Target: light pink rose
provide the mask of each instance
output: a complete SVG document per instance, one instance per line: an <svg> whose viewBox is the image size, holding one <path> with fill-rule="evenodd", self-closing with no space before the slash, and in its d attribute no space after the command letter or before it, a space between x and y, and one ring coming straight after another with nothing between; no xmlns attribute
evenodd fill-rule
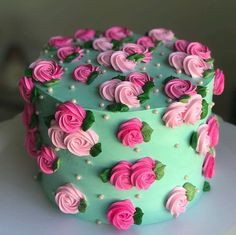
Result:
<svg viewBox="0 0 236 235"><path fill-rule="evenodd" d="M49 40L48 44L53 47L58 48L66 46L71 46L73 43L73 39L71 37L59 36L53 36L55 37L51 37Z"/></svg>
<svg viewBox="0 0 236 235"><path fill-rule="evenodd" d="M144 46L146 48L150 48L155 47L155 45L151 37L147 36L143 36L141 37L137 40L137 44L140 45Z"/></svg>
<svg viewBox="0 0 236 235"><path fill-rule="evenodd" d="M91 64L83 64L85 65L80 65L75 68L73 72L73 76L74 80L79 81L86 84L87 80L92 73L96 71L99 71L99 67L98 66L94 66Z"/></svg>
<svg viewBox="0 0 236 235"><path fill-rule="evenodd" d="M33 78L29 78L24 76L25 77L21 77L19 83L19 91L21 96L25 102L30 103L31 101L31 94L34 87L34 85L32 79Z"/></svg>
<svg viewBox="0 0 236 235"><path fill-rule="evenodd" d="M132 164L127 161L122 161L112 168L111 173L110 179L110 183L115 186L116 189L121 190L128 190L132 188L132 185L130 179L131 172L131 168Z"/></svg>
<svg viewBox="0 0 236 235"><path fill-rule="evenodd" d="M204 156L209 152L210 148L210 139L208 133L208 125L206 124L201 124L203 125L199 126L197 133L198 133L198 138L196 150L198 153Z"/></svg>
<svg viewBox="0 0 236 235"><path fill-rule="evenodd" d="M153 78L151 77L146 73L140 72L133 72L129 74L126 78L126 80L131 82L138 86L143 87L147 82L152 81L153 81Z"/></svg>
<svg viewBox="0 0 236 235"><path fill-rule="evenodd" d="M186 54L187 50L187 46L188 46L190 42L186 40L181 40L183 39L180 40L176 40L176 41L174 45L175 50L182 52L185 52Z"/></svg>
<svg viewBox="0 0 236 235"><path fill-rule="evenodd" d="M108 208L107 217L108 222L118 229L121 230L127 230L134 224L134 220L133 217L135 212L135 208L131 201L128 199L126 200L120 201L112 203Z"/></svg>
<svg viewBox="0 0 236 235"><path fill-rule="evenodd" d="M113 43L112 45L111 40L105 37L100 37L102 38L98 38L93 41L93 47L95 50L102 51L107 51L112 49L113 47Z"/></svg>
<svg viewBox="0 0 236 235"><path fill-rule="evenodd" d="M149 36L155 41L161 41L166 42L170 41L174 39L174 33L170 30L163 28L155 28L157 29L153 29L149 31L148 36Z"/></svg>
<svg viewBox="0 0 236 235"><path fill-rule="evenodd" d="M102 52L98 54L97 58L97 62L101 65L105 66L106 67L110 67L111 65L110 59L111 57L114 52L113 50L107 50L109 51Z"/></svg>
<svg viewBox="0 0 236 235"><path fill-rule="evenodd" d="M24 109L22 115L22 120L24 125L26 129L29 129L29 127L31 120L33 113L34 115L35 110L34 106L30 103L27 103L24 105Z"/></svg>
<svg viewBox="0 0 236 235"><path fill-rule="evenodd" d="M181 213L184 213L186 208L188 204L188 202L186 194L186 189L182 187L175 187L171 192L168 197L168 199L166 203L166 207L174 217L178 217Z"/></svg>
<svg viewBox="0 0 236 235"><path fill-rule="evenodd" d="M169 64L177 70L179 70L183 69L183 62L184 60L187 56L188 55L184 52L174 52L170 54L169 57Z"/></svg>
<svg viewBox="0 0 236 235"><path fill-rule="evenodd" d="M172 99L179 99L181 96L186 95L191 95L196 94L196 85L194 85L188 80L184 80L179 78L175 78L173 79L172 79L165 84L165 88L164 89L167 96Z"/></svg>
<svg viewBox="0 0 236 235"><path fill-rule="evenodd" d="M216 147L214 146L218 145L219 139L219 124L217 118L215 116L211 116L208 120L207 122L208 126L208 133L210 140L210 147Z"/></svg>
<svg viewBox="0 0 236 235"><path fill-rule="evenodd" d="M83 49L79 48L81 47L69 46L65 46L67 47L62 47L57 50L57 56L60 60L64 61L68 56L76 53L79 53L79 55L71 61L80 60L83 56Z"/></svg>
<svg viewBox="0 0 236 235"><path fill-rule="evenodd" d="M87 130L86 132L81 129L80 129L75 132L67 135L66 136L64 140L64 143L69 151L73 154L80 157L90 155L90 151L93 146L98 143L99 137L92 129Z"/></svg>
<svg viewBox="0 0 236 235"><path fill-rule="evenodd" d="M156 178L156 176L153 170L153 169L155 166L155 161L149 157L146 157L141 159L134 164L132 166L131 182L133 186L134 186L139 190L143 189L146 190L155 182Z"/></svg>
<svg viewBox="0 0 236 235"><path fill-rule="evenodd" d="M186 111L186 104L185 104L181 102L174 102L168 106L167 110L162 118L165 123L166 126L172 128L174 128L183 124L184 120L183 118L184 114Z"/></svg>
<svg viewBox="0 0 236 235"><path fill-rule="evenodd" d="M122 81L119 79L113 79L102 83L99 88L99 92L103 99L110 101L114 101L115 95L115 90L116 86Z"/></svg>
<svg viewBox="0 0 236 235"><path fill-rule="evenodd" d="M51 82L49 81L56 80L61 79L61 78L63 74L63 68L53 60L39 60L39 61L33 64L34 65L33 70L33 76L34 80L38 81L42 83L47 82Z"/></svg>
<svg viewBox="0 0 236 235"><path fill-rule="evenodd" d="M57 122L62 131L66 132L67 133L71 133L77 131L81 126L86 115L86 111L80 106L69 101L66 102L61 104L57 107L55 115L55 119Z"/></svg>
<svg viewBox="0 0 236 235"><path fill-rule="evenodd" d="M37 157L37 161L38 165L39 166L41 171L46 174L50 174L54 173L53 165L58 158L56 156L54 152L51 148L44 146L43 146L38 153Z"/></svg>
<svg viewBox="0 0 236 235"><path fill-rule="evenodd" d="M208 152L204 160L202 171L203 176L206 178L212 178L214 176L215 170L215 156L209 152Z"/></svg>
<svg viewBox="0 0 236 235"><path fill-rule="evenodd" d="M127 37L132 35L132 32L128 29L124 27L117 26L113 26L113 27L108 28L105 32L104 34L106 38L108 38L112 40L112 39L115 40L121 40Z"/></svg>
<svg viewBox="0 0 236 235"><path fill-rule="evenodd" d="M193 78L199 78L203 77L203 73L210 68L209 64L207 63L202 59L199 56L195 55L190 55L186 57L185 56L183 63L183 67L186 74L191 76Z"/></svg>
<svg viewBox="0 0 236 235"><path fill-rule="evenodd" d="M211 52L208 47L198 42L193 42L189 43L186 50L188 54L200 56L199 57L202 59L207 60L205 59L210 59L211 57Z"/></svg>
<svg viewBox="0 0 236 235"><path fill-rule="evenodd" d="M68 214L75 214L79 213L79 209L78 208L80 204L81 199L85 199L85 197L83 193L71 183L69 183L67 184L62 186L57 189L55 196L55 201L59 208L61 212Z"/></svg>
<svg viewBox="0 0 236 235"><path fill-rule="evenodd" d="M75 32L74 36L75 38L80 40L83 41L89 41L94 39L96 34L96 31L93 29L79 29Z"/></svg>
<svg viewBox="0 0 236 235"><path fill-rule="evenodd" d="M138 118L134 118L130 120L121 124L119 127L118 133L117 134L117 138L121 141L124 146L128 146L133 148L135 146L138 144L140 144L144 141L143 138L141 130L142 128L142 123Z"/></svg>
<svg viewBox="0 0 236 235"><path fill-rule="evenodd" d="M225 79L223 71L219 69L216 69L215 73L214 82L214 95L221 95L223 93L224 89L224 83Z"/></svg>
<svg viewBox="0 0 236 235"><path fill-rule="evenodd" d="M38 152L36 148L36 138L37 130L35 127L34 129L28 130L25 137L24 146L28 154L32 157L36 158L38 154Z"/></svg>

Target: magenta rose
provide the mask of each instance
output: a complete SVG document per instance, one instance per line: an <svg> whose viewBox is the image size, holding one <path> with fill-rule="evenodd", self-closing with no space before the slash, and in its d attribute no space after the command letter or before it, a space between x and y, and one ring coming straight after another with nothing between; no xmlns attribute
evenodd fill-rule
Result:
<svg viewBox="0 0 236 235"><path fill-rule="evenodd" d="M215 116L211 116L208 120L207 122L208 126L208 133L210 140L210 147L214 147L218 144L219 140L219 124L217 118Z"/></svg>
<svg viewBox="0 0 236 235"><path fill-rule="evenodd" d="M21 77L19 83L19 91L21 96L25 102L30 103L31 101L31 94L34 87L34 85L32 79L32 78L25 77Z"/></svg>
<svg viewBox="0 0 236 235"><path fill-rule="evenodd" d="M196 151L200 154L204 156L209 152L210 148L210 139L208 133L208 125L206 124L201 124L203 125L199 126L197 133L198 133L198 138L197 142Z"/></svg>
<svg viewBox="0 0 236 235"><path fill-rule="evenodd" d="M179 99L181 96L186 95L191 95L196 94L196 85L194 85L188 80L183 80L179 78L175 78L173 79L172 79L165 84L165 88L164 89L167 96L172 99Z"/></svg>
<svg viewBox="0 0 236 235"><path fill-rule="evenodd" d="M133 72L129 74L126 78L126 80L131 82L138 86L143 87L147 82L152 81L153 81L153 78L151 77L146 73L140 72Z"/></svg>
<svg viewBox="0 0 236 235"><path fill-rule="evenodd" d="M108 208L107 217L108 222L118 229L121 230L127 230L134 224L134 220L133 217L135 212L135 208L131 201L127 199L127 200L120 201L112 203Z"/></svg>
<svg viewBox="0 0 236 235"><path fill-rule="evenodd" d="M80 40L83 41L89 41L94 39L96 34L96 31L93 29L79 29L75 32L74 36L75 38Z"/></svg>
<svg viewBox="0 0 236 235"><path fill-rule="evenodd" d="M144 46L146 48L150 48L155 47L155 45L151 37L147 36L143 36L141 37L137 40L137 44L140 45Z"/></svg>
<svg viewBox="0 0 236 235"><path fill-rule="evenodd" d="M81 126L86 115L86 111L80 106L69 101L66 102L61 104L57 107L55 115L55 119L57 122L62 131L66 132L67 133L71 133L77 131Z"/></svg>
<svg viewBox="0 0 236 235"><path fill-rule="evenodd" d="M224 89L224 81L225 79L223 71L219 69L216 69L215 73L214 82L214 95L221 95L223 93Z"/></svg>
<svg viewBox="0 0 236 235"><path fill-rule="evenodd" d="M24 146L28 154L33 157L36 158L38 154L38 152L36 148L36 142L37 138L36 133L37 135L37 130L35 127L34 129L28 130L25 137Z"/></svg>
<svg viewBox="0 0 236 235"><path fill-rule="evenodd" d="M211 58L211 52L208 47L198 42L193 42L189 43L186 50L188 54L193 55L199 56L202 59L206 60Z"/></svg>
<svg viewBox="0 0 236 235"><path fill-rule="evenodd" d="M132 35L132 32L128 29L124 27L116 26L115 26L108 28L104 33L105 37L112 40L121 40L127 37Z"/></svg>
<svg viewBox="0 0 236 235"><path fill-rule="evenodd" d="M215 170L215 156L209 152L208 152L206 156L205 157L202 170L202 173L205 178L212 178L214 176Z"/></svg>
<svg viewBox="0 0 236 235"><path fill-rule="evenodd" d="M73 42L73 39L69 37L61 36L53 36L55 37L51 37L49 40L48 44L53 47L58 48L67 46L71 46Z"/></svg>
<svg viewBox="0 0 236 235"><path fill-rule="evenodd" d="M170 30L163 28L155 28L157 29L153 29L149 31L148 36L149 36L155 41L159 41L168 42L174 39L174 33Z"/></svg>
<svg viewBox="0 0 236 235"><path fill-rule="evenodd" d="M73 76L74 80L79 81L83 83L86 83L89 77L94 72L95 72L99 71L99 67L98 66L94 66L91 64L83 64L85 65L81 65L77 66L73 72Z"/></svg>
<svg viewBox="0 0 236 235"><path fill-rule="evenodd" d="M116 86L122 81L119 79L111 79L113 80L109 80L102 83L99 88L99 91L102 98L109 101L114 101L115 96L115 92Z"/></svg>
<svg viewBox="0 0 236 235"><path fill-rule="evenodd" d="M132 164L126 161L122 161L112 168L110 178L110 183L115 186L116 189L121 190L128 190L132 188L132 185L130 179L131 172L131 168Z"/></svg>
<svg viewBox="0 0 236 235"><path fill-rule="evenodd" d="M33 76L34 80L38 81L42 83L49 82L53 80L60 80L63 74L63 68L58 64L54 61L50 60L38 60L37 62L33 64Z"/></svg>
<svg viewBox="0 0 236 235"><path fill-rule="evenodd" d="M24 106L24 109L22 115L22 120L24 125L26 129L29 129L30 124L33 113L34 115L35 110L34 106L32 104L28 103L27 102Z"/></svg>
<svg viewBox="0 0 236 235"><path fill-rule="evenodd" d="M97 62L101 65L106 66L104 67L109 67L111 66L111 62L110 61L111 57L114 52L113 50L107 50L109 51L105 51L98 54L97 58Z"/></svg>
<svg viewBox="0 0 236 235"><path fill-rule="evenodd" d="M185 52L186 54L187 50L187 46L188 46L190 42L186 40L181 40L183 39L180 40L176 40L176 41L174 45L175 50L182 52Z"/></svg>
<svg viewBox="0 0 236 235"><path fill-rule="evenodd" d="M93 47L95 50L102 51L107 51L112 49L113 48L113 44L112 44L111 40L105 37L100 37L102 38L98 38L93 41Z"/></svg>
<svg viewBox="0 0 236 235"><path fill-rule="evenodd" d="M78 53L78 57L77 55L72 61L79 60L83 57L83 49L79 48L81 47L69 46L65 46L67 47L62 47L57 50L57 56L60 60L64 61L67 57L76 53Z"/></svg>
<svg viewBox="0 0 236 235"><path fill-rule="evenodd" d="M169 57L169 64L177 70L179 70L183 69L183 64L184 60L187 56L188 55L184 52L174 52L170 54Z"/></svg>
<svg viewBox="0 0 236 235"><path fill-rule="evenodd" d="M142 128L142 123L139 119L135 118L121 124L119 127L118 134L117 132L117 137L122 143L125 146L133 147L137 145L137 144L141 144L144 141L141 130Z"/></svg>

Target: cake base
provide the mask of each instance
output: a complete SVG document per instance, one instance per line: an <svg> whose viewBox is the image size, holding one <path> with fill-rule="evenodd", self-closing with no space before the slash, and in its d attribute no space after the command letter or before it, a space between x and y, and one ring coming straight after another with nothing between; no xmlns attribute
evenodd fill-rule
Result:
<svg viewBox="0 0 236 235"><path fill-rule="evenodd" d="M168 235L189 234L213 234L217 235L228 234L236 234L236 218L235 211L236 207L234 201L236 190L234 186L236 175L235 167L236 163L236 148L235 143L236 131L236 127L221 121L221 138L219 147L217 148L216 177L210 182L212 187L211 192L202 194L201 201L177 219L157 224L136 227L134 225L131 230L127 232L117 232L110 226L83 221L72 216L60 214L58 210L51 207L50 203L44 195L38 182L33 180L33 176L37 171L37 167L33 159L30 161L23 147L23 127L20 127L20 115L13 119L4 123L0 124L0 183L1 187L0 200L0 234L33 234L37 235L42 234L56 234L60 235L65 234L76 235L81 234L85 235L100 234L104 235L113 233L122 234L137 234L141 235L156 234Z"/></svg>

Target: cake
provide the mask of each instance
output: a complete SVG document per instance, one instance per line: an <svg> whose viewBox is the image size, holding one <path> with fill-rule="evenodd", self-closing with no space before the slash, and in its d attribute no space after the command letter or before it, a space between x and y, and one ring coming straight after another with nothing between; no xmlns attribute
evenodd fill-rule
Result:
<svg viewBox="0 0 236 235"><path fill-rule="evenodd" d="M114 26L101 33L92 29L78 29L73 37L57 36L50 38L44 47L38 59L29 65L19 83L19 91L25 103L23 114L23 123L26 129L25 146L27 152L37 163L39 171L37 178L53 206L63 213L72 214L78 218L99 224L108 223L121 230L127 230L134 225L157 223L178 216L196 203L203 193L210 190L209 180L214 176L215 148L219 140L219 126L216 115L212 114L213 95L220 95L224 89L224 74L222 70L214 68L214 60L208 47L201 43L176 38L172 31L162 28L155 28L143 35L137 34L124 27Z"/></svg>

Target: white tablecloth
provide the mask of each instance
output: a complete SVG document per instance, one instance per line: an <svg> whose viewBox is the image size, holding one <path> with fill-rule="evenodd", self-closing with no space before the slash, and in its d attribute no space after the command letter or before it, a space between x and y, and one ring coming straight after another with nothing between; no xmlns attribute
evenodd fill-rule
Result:
<svg viewBox="0 0 236 235"><path fill-rule="evenodd" d="M0 235L64 235L95 235L125 234L132 235L137 234L154 235L207 235L211 234L218 235L236 235L236 146L236 127L228 123L221 121L221 138L219 147L217 149L217 155L216 176L211 182L212 189L209 193L205 193L196 205L177 219L159 224L140 226L134 226L131 230L124 232L114 230L111 226L103 225L98 225L80 220L60 213L55 209L51 207L49 202L44 196L39 183L33 180L33 175L38 171L34 160L29 158L23 148L23 138L24 132L21 123L19 114L13 119L0 124L0 225Z"/></svg>

